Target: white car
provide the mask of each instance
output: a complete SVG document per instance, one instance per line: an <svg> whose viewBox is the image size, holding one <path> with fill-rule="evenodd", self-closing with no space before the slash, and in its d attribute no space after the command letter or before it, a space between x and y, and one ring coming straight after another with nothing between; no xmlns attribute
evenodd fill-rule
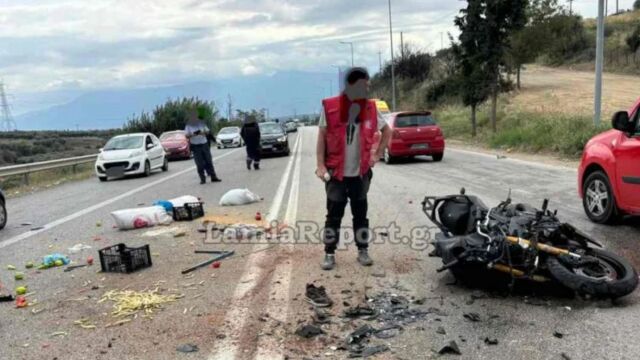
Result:
<svg viewBox="0 0 640 360"><path fill-rule="evenodd" d="M95 166L95 171L100 181L106 181L110 178L122 177L130 175L140 175L149 176L152 170L161 169L168 172L168 159L166 158L164 149L156 136L150 133L136 133L116 136L109 140L98 156Z"/></svg>
<svg viewBox="0 0 640 360"><path fill-rule="evenodd" d="M216 137L216 143L218 149L230 147L240 147L244 146L244 142L240 134L240 127L226 127L221 129L218 133Z"/></svg>

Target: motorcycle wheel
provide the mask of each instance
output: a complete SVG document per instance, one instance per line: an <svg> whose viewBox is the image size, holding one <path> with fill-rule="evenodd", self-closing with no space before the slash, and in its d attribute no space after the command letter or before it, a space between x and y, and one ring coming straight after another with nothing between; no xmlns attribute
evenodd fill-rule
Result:
<svg viewBox="0 0 640 360"><path fill-rule="evenodd" d="M577 292L582 295L588 295L596 297L613 298L621 297L629 294L635 290L638 285L638 276L635 270L627 260L617 255L607 251L598 249L589 249L587 255L597 260L597 264L587 264L574 267L563 262L558 257L549 257L547 261L547 266L549 271L554 278L563 285Z"/></svg>

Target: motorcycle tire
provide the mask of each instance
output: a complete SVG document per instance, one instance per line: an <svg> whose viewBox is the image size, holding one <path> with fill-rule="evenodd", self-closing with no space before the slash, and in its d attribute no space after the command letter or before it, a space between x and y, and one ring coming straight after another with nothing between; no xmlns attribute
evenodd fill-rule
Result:
<svg viewBox="0 0 640 360"><path fill-rule="evenodd" d="M549 257L547 260L547 266L549 271L554 278L563 285L577 292L581 295L586 295L603 298L617 298L628 295L635 290L638 285L638 276L635 270L627 260L617 255L607 251L599 249L590 249L589 255L593 256L615 271L615 280L598 278L578 273L573 269L566 265L557 257Z"/></svg>

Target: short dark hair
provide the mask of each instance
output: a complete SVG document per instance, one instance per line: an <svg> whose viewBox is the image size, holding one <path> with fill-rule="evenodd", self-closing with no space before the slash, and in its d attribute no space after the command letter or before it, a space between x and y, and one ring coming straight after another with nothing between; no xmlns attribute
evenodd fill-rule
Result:
<svg viewBox="0 0 640 360"><path fill-rule="evenodd" d="M355 84L357 81L362 79L369 80L369 74L364 70L359 69L355 69L348 75L347 80L347 84L351 85Z"/></svg>

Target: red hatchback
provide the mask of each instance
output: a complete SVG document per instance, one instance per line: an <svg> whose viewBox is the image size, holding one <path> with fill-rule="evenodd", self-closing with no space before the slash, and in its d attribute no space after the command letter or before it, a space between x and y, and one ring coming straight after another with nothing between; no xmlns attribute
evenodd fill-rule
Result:
<svg viewBox="0 0 640 360"><path fill-rule="evenodd" d="M587 215L594 223L610 223L620 214L640 215L640 134L639 117L640 99L629 112L622 111L615 114L612 121L613 129L605 132L594 137L586 144L579 169L578 187L580 195L583 199L583 206Z"/></svg>
<svg viewBox="0 0 640 360"><path fill-rule="evenodd" d="M442 161L445 148L445 140L442 131L433 118L431 112L398 112L389 114L387 118L388 124L392 131L392 136L384 153L384 159L386 163L391 163L398 158L422 155L428 155L432 157L434 161Z"/></svg>
<svg viewBox="0 0 640 360"><path fill-rule="evenodd" d="M191 156L191 152L189 140L188 140L184 131L179 130L177 131L173 131L162 133L159 139L162 145L165 150L166 156L170 159L189 159Z"/></svg>

